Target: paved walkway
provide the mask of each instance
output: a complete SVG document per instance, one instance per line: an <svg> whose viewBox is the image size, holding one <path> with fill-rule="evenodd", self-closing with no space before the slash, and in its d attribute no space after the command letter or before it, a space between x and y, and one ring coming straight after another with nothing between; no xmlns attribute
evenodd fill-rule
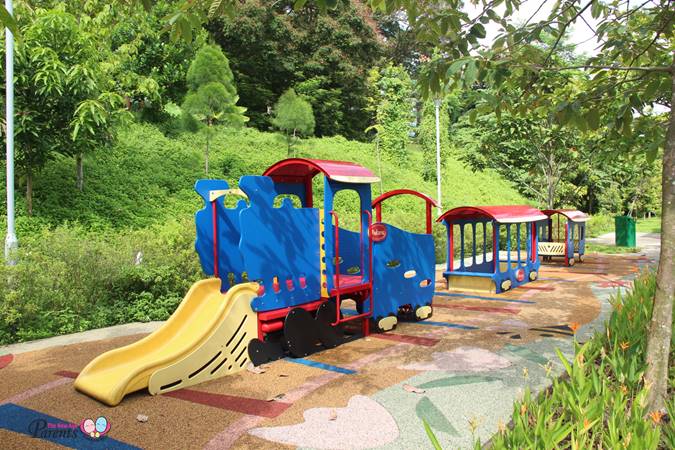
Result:
<svg viewBox="0 0 675 450"><path fill-rule="evenodd" d="M128 396L119 406L111 409L73 390L72 380L91 359L102 352L134 342L159 324L134 324L0 348L0 375L0 448L53 448L57 444L77 448L103 448L222 449L226 448L405 449L430 447L421 419L428 421L444 448L471 448L474 438L485 442L509 421L514 403L528 388L536 392L547 387L562 369L555 349L571 357L574 338L582 342L601 329L611 310L609 299L616 289L628 286L641 268L655 262L642 236L643 254L621 255L589 255L585 262L568 269L559 265L543 266L538 281L500 295L480 295L442 291L442 283L438 283L431 320L400 324L394 332L374 335L299 360L289 359L272 362L260 374L248 371L154 398L143 391ZM103 440L90 441L81 434L65 436L37 429L39 423L79 424L83 419L106 416L112 429ZM147 416L147 421L138 421L138 414Z"/></svg>
<svg viewBox="0 0 675 450"><path fill-rule="evenodd" d="M641 252L654 259L658 259L660 248L660 233L650 233L638 232L636 235L636 241L637 247L639 247ZM615 232L610 232L594 238L587 239L587 242L608 245L615 245Z"/></svg>

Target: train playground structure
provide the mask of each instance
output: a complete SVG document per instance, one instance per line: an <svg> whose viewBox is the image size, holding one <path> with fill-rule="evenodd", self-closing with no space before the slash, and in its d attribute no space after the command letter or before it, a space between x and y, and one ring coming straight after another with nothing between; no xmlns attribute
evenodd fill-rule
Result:
<svg viewBox="0 0 675 450"><path fill-rule="evenodd" d="M450 289L499 293L537 279L540 262L537 256L537 235L536 222L547 218L542 212L535 208L527 206L488 206L484 207L462 207L451 209L437 219L447 227L448 247L447 267L443 274ZM459 267L455 267L455 240L459 239L460 257Z"/></svg>
<svg viewBox="0 0 675 450"><path fill-rule="evenodd" d="M368 168L349 162L291 158L274 163L261 175L243 175L234 189L225 180L198 180L194 188L205 204L195 215L196 233L195 248L206 278L195 283L171 317L156 331L132 344L99 355L82 370L75 381L75 389L110 406L118 405L127 394L146 389L153 395L173 391L241 371L250 363L257 365L288 356L299 358L370 334L391 331L399 321L420 321L432 317L436 275L432 211L438 205L432 198L410 189L397 189L371 199L371 184L380 181ZM449 289L502 292L536 279L539 266L539 233L549 216L530 206L456 207L437 218L448 230L448 263L443 275ZM382 204L395 196L412 196L425 204L425 233L413 233L384 222ZM348 190L358 199L356 223L358 231L346 229L334 205L335 195ZM322 206L314 204L317 175L323 178ZM579 251L583 255L583 226L576 222ZM460 244L460 266L454 262L456 238ZM355 308L345 309L343 301L352 300Z"/></svg>
<svg viewBox="0 0 675 450"><path fill-rule="evenodd" d="M537 223L539 240L538 247L538 253L542 258L544 262L552 262L554 258L561 258L565 266L572 266L577 262L583 262L585 250L585 224L591 218L581 211L569 209L548 209L541 212L548 217Z"/></svg>

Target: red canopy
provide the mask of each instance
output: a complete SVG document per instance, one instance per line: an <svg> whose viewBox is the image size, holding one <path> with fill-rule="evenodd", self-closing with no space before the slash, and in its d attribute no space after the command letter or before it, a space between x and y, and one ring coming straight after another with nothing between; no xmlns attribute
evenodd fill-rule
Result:
<svg viewBox="0 0 675 450"><path fill-rule="evenodd" d="M552 209L548 210L542 210L543 213L550 217L554 214L558 213L563 215L574 222L585 222L591 219L590 217L584 213L580 211L571 209Z"/></svg>
<svg viewBox="0 0 675 450"><path fill-rule="evenodd" d="M457 220L468 219L490 218L500 223L511 223L530 222L542 220L548 218L539 209L525 205L508 205L504 206L459 207L447 211L437 219L437 222L447 221L448 222L453 222Z"/></svg>
<svg viewBox="0 0 675 450"><path fill-rule="evenodd" d="M266 169L263 175L270 176L276 182L303 183L312 178L320 172L330 179L341 182L350 183L371 183L378 182L379 178L373 174L370 170L358 164L351 162L322 160L299 158L290 158L278 162Z"/></svg>

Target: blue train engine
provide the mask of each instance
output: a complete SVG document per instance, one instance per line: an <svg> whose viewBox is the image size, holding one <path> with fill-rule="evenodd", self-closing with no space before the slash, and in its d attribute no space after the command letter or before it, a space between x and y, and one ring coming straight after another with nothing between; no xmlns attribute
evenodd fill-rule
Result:
<svg viewBox="0 0 675 450"><path fill-rule="evenodd" d="M199 180L194 187L206 204L195 216L197 235L195 246L204 272L220 279L222 292L241 282L254 281L259 284L258 295L250 302L257 319L257 337L249 341L248 351L251 361L256 365L288 355L299 357L369 334L371 325L379 331L392 330L399 319L423 320L431 316L435 277L433 238L431 234L431 199L414 191L402 190L385 194L375 200L376 222L372 218L371 184L380 180L365 167L347 162L293 158L280 161L268 168L262 176L242 176L235 190L222 180ZM414 234L381 222L381 203L390 196L410 193L425 200L427 207L427 234ZM358 196L358 232L340 226L340 218L334 207L335 194L344 190L353 190ZM314 207L313 178L323 174L323 208ZM224 197L233 195L241 198L235 207L226 207ZM342 306L346 298L355 301L356 310L348 310ZM298 198L300 207L295 207L290 197Z"/></svg>

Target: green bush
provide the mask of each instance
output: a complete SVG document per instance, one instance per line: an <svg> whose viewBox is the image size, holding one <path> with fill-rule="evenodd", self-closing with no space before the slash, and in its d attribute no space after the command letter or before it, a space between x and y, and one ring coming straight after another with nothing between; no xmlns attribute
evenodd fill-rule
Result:
<svg viewBox="0 0 675 450"><path fill-rule="evenodd" d="M173 312L192 283L201 276L197 257L193 250L194 228L190 221L172 222L142 230L101 233L87 230L80 226L60 226L52 230L45 229L23 240L18 255L18 264L14 266L0 265L0 344L34 339L134 321L164 320ZM140 251L143 259L137 264Z"/></svg>
<svg viewBox="0 0 675 450"><path fill-rule="evenodd" d="M655 288L655 277L653 273L644 273L636 280L631 291L624 295L618 294L612 300L614 309L609 319L606 332L596 334L583 345L575 341L575 357L571 365L560 353L559 356L565 367L565 377L554 380L552 388L536 398L527 393L514 407L512 429L497 434L492 442L492 448L623 448L650 449L675 447L675 425L672 419L675 412L675 365L671 365L668 401L669 420L662 419L656 412L646 410L644 404L646 393L643 376L645 369L647 330L652 311ZM675 335L671 344L671 361L675 356Z"/></svg>
<svg viewBox="0 0 675 450"><path fill-rule="evenodd" d="M613 232L615 229L614 216L606 214L599 214L591 216L590 220L586 224L586 238L596 237L609 232Z"/></svg>

